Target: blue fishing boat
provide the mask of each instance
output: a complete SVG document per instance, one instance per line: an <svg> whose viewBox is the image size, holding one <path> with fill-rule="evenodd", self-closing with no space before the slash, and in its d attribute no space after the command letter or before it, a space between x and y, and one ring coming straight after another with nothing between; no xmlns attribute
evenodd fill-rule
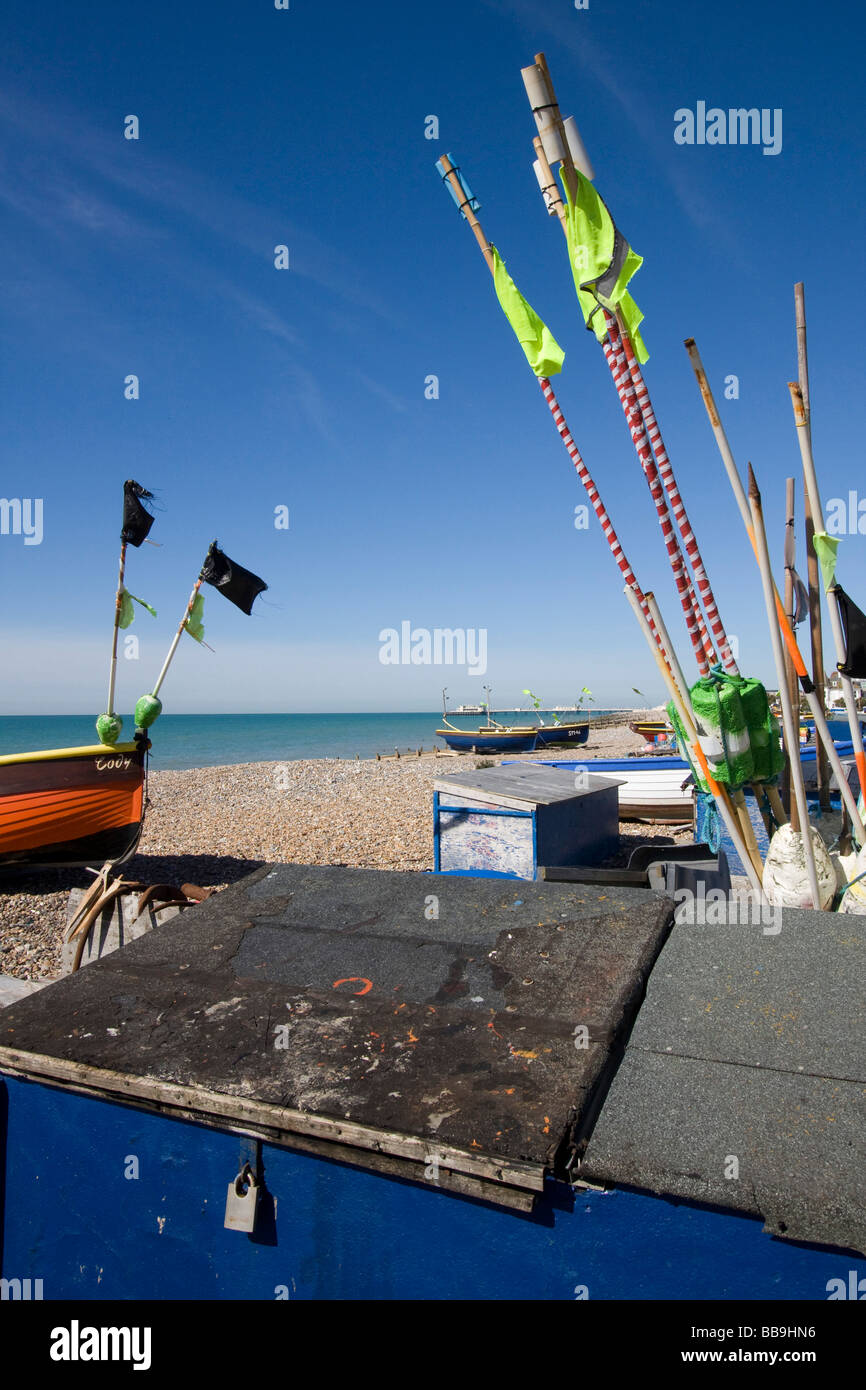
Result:
<svg viewBox="0 0 866 1390"><path fill-rule="evenodd" d="M467 731L463 731L450 727L435 730L436 735L444 740L449 748L455 751L482 753L507 753L530 752L536 748L537 730L533 728L507 729L491 726Z"/></svg>
<svg viewBox="0 0 866 1390"><path fill-rule="evenodd" d="M452 751L480 753L515 753L533 751L537 745L537 737L539 730L535 727L506 727L498 723L491 714L489 686L484 686L488 701L482 706L487 716L487 722L476 729L462 730L451 724L448 717L447 700L447 688L442 690L443 704L443 727L436 730L436 736L443 739Z"/></svg>
<svg viewBox="0 0 866 1390"><path fill-rule="evenodd" d="M542 725L535 730L538 748L542 748L559 745L580 746L587 742L589 733L589 721L585 720L580 722L562 723L551 725Z"/></svg>

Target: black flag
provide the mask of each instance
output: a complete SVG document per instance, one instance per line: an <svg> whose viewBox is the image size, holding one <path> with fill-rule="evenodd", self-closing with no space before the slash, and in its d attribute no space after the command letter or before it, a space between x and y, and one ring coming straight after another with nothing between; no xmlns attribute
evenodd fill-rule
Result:
<svg viewBox="0 0 866 1390"><path fill-rule="evenodd" d="M855 679L866 679L866 617L837 583L835 589L846 645L846 658L844 663L838 663L838 669L842 675Z"/></svg>
<svg viewBox="0 0 866 1390"><path fill-rule="evenodd" d="M260 578L232 560L213 542L206 557L202 570L202 578L215 587L227 598L247 614L251 614L253 603L258 594L267 589L267 584Z"/></svg>
<svg viewBox="0 0 866 1390"><path fill-rule="evenodd" d="M120 537L123 542L139 547L147 537L155 519L144 507L141 499L151 499L153 495L132 479L124 482L123 524Z"/></svg>

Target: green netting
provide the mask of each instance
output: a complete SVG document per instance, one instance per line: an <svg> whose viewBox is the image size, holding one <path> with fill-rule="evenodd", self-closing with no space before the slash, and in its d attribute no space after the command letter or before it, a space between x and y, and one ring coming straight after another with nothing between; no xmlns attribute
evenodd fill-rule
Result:
<svg viewBox="0 0 866 1390"><path fill-rule="evenodd" d="M739 678L740 694L747 727L749 732L754 766L754 780L763 782L775 780L782 770L785 760L781 745L779 724L771 713L769 699L765 688L759 680L752 678Z"/></svg>
<svg viewBox="0 0 866 1390"><path fill-rule="evenodd" d="M144 694L137 702L135 708L135 723L137 728L147 729L155 722L162 710L162 704L158 697L151 694Z"/></svg>
<svg viewBox="0 0 866 1390"><path fill-rule="evenodd" d="M696 682L690 692L699 738L713 776L719 783L734 789L750 782L771 780L777 776L783 763L776 722L772 717L765 688L758 680L731 675L719 671Z"/></svg>
<svg viewBox="0 0 866 1390"><path fill-rule="evenodd" d="M689 765L695 785L703 792L709 793L709 787L692 755L691 747L688 737L677 712L674 702L670 700L666 707L668 717L676 733L678 747Z"/></svg>

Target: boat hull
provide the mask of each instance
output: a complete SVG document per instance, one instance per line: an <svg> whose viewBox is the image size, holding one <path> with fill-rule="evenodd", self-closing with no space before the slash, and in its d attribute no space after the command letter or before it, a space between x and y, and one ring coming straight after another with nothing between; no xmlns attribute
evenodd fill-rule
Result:
<svg viewBox="0 0 866 1390"><path fill-rule="evenodd" d="M479 730L459 731L448 729L436 729L436 735L444 740L449 748L455 751L463 751L480 753L515 752L533 751L536 746L537 729L532 728L518 731L495 731L491 732Z"/></svg>
<svg viewBox="0 0 866 1390"><path fill-rule="evenodd" d="M542 727L536 730L538 748L560 745L581 746L587 742L589 733L589 721Z"/></svg>
<svg viewBox="0 0 866 1390"><path fill-rule="evenodd" d="M133 853L140 837L144 804L145 748L133 743L115 747L91 746L0 757L0 870L28 869L35 867L101 867L105 862L120 863Z"/></svg>

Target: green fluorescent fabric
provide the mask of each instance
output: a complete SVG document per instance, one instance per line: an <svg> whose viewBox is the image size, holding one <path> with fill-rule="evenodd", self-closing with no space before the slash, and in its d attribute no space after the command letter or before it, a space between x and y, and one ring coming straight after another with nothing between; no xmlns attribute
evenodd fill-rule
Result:
<svg viewBox="0 0 866 1390"><path fill-rule="evenodd" d="M199 642L203 642L204 634L203 620L204 596L199 592L196 596L189 616L184 625L189 635Z"/></svg>
<svg viewBox="0 0 866 1390"><path fill-rule="evenodd" d="M593 330L599 342L603 342L607 332L600 305L612 312L620 311L639 362L646 363L649 355L639 330L643 315L627 289L630 280L643 263L643 258L634 252L616 227L606 206L592 183L577 171L578 191L576 202L572 202L564 176L560 170L566 205L566 232L571 266L578 297L586 324Z"/></svg>
<svg viewBox="0 0 866 1390"><path fill-rule="evenodd" d="M564 354L547 327L522 295L507 272L503 261L495 246L490 247L494 263L494 285L499 302L518 340L536 377L548 377L561 371Z"/></svg>
<svg viewBox="0 0 866 1390"><path fill-rule="evenodd" d="M839 538L829 536L826 532L816 532L814 536L814 548L820 564L825 590L829 591L832 587L834 582L836 563L836 556L840 542Z"/></svg>
<svg viewBox="0 0 866 1390"><path fill-rule="evenodd" d="M121 596L121 603L119 627L124 630L132 624L134 617L133 601L139 604L156 617L156 610L143 600L124 589Z"/></svg>

